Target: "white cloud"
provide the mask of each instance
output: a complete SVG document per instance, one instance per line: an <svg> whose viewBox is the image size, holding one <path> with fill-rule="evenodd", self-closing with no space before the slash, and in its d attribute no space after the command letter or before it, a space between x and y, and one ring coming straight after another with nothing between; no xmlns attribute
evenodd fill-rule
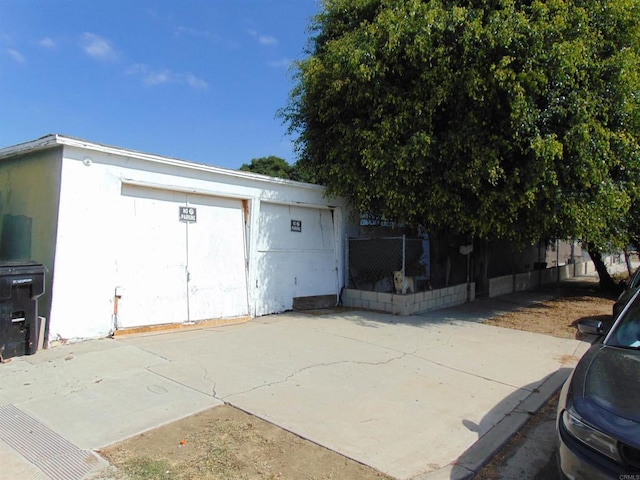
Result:
<svg viewBox="0 0 640 480"><path fill-rule="evenodd" d="M86 54L93 58L101 60L114 60L117 58L117 54L109 41L101 36L88 32L83 34L80 45Z"/></svg>
<svg viewBox="0 0 640 480"><path fill-rule="evenodd" d="M47 48L52 48L56 47L56 43L50 38L46 37L41 40L37 43L42 47Z"/></svg>
<svg viewBox="0 0 640 480"><path fill-rule="evenodd" d="M204 89L208 88L208 83L202 79L199 78L191 74L186 74L185 76L185 80L188 85L193 88L200 89Z"/></svg>
<svg viewBox="0 0 640 480"><path fill-rule="evenodd" d="M169 70L155 70L144 64L137 63L132 66L124 72L131 75L141 78L142 83L146 86L150 87L169 83L184 84L192 88L199 89L204 89L208 88L208 83L204 80L190 73L176 73Z"/></svg>
<svg viewBox="0 0 640 480"><path fill-rule="evenodd" d="M16 50L12 49L7 49L6 51L16 62L21 63L26 63L26 59L21 53Z"/></svg>
<svg viewBox="0 0 640 480"><path fill-rule="evenodd" d="M166 71L160 71L158 72L149 72L145 75L143 79L143 83L148 86L152 86L167 83L171 81L171 73Z"/></svg>
<svg viewBox="0 0 640 480"><path fill-rule="evenodd" d="M276 45L279 43L277 39L275 37L267 35L262 35L257 32L258 31L252 30L248 30L248 34L257 39L258 42L263 45Z"/></svg>
<svg viewBox="0 0 640 480"><path fill-rule="evenodd" d="M258 38L259 43L263 45L277 45L278 41L275 37L271 36L260 35Z"/></svg>
<svg viewBox="0 0 640 480"><path fill-rule="evenodd" d="M126 74L136 76L141 78L144 85L151 86L169 82L169 73L166 71L154 71L145 64L137 63L131 66L130 68L125 71Z"/></svg>
<svg viewBox="0 0 640 480"><path fill-rule="evenodd" d="M287 68L292 64L293 60L287 58L283 58L283 59L268 62L268 66L275 68Z"/></svg>

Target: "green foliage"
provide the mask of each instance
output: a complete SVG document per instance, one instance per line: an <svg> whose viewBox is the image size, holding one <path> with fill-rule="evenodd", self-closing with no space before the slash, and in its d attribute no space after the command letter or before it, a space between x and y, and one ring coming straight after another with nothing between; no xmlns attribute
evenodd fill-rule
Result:
<svg viewBox="0 0 640 480"><path fill-rule="evenodd" d="M323 0L323 9L312 22L308 57L296 65L296 85L281 115L298 136L299 166L329 187L330 193L347 197L357 209L409 224L421 224L434 231L449 230L488 240L503 237L523 244L554 237L577 238L596 248L629 241L635 227L630 215L640 203L640 4L635 0L472 0L468 1L420 0Z"/></svg>
<svg viewBox="0 0 640 480"><path fill-rule="evenodd" d="M313 173L305 169L300 164L291 165L285 160L279 157L273 156L258 158L254 159L248 164L243 164L239 170L251 172L265 175L280 178L310 183L316 183Z"/></svg>
<svg viewBox="0 0 640 480"><path fill-rule="evenodd" d="M287 161L279 157L273 156L252 159L250 163L242 165L239 170L251 172L286 179L291 179L293 168Z"/></svg>

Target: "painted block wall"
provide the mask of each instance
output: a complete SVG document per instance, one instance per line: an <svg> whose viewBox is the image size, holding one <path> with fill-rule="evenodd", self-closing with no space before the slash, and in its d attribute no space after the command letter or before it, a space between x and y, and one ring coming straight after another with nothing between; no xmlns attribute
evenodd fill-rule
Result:
<svg viewBox="0 0 640 480"><path fill-rule="evenodd" d="M0 259L4 261L15 261L31 260L45 265L45 292L38 300L38 312L40 316L49 317L51 304L51 288L54 269L55 244L52 240L56 237L59 194L58 186L60 182L62 147L45 151L35 152L26 156L3 160L0 164Z"/></svg>
<svg viewBox="0 0 640 480"><path fill-rule="evenodd" d="M406 316L460 305L475 300L475 282L410 294L402 295L391 293L349 289L345 289L342 294L342 304L346 307L367 309L391 313L397 315Z"/></svg>
<svg viewBox="0 0 640 480"><path fill-rule="evenodd" d="M108 335L112 326L115 277L114 245L127 234L118 229L117 205L121 186L121 182L98 157L86 158L88 165L83 164L84 155L78 152L77 159L69 158L65 147L61 177L57 235L55 241L57 246L53 282L53 297L49 330L51 340L100 337Z"/></svg>
<svg viewBox="0 0 640 480"><path fill-rule="evenodd" d="M489 284L489 296L490 298L510 293L524 291L532 289L544 284L552 283L560 280L586 275L593 269L592 261L571 264L512 275L507 275L490 279Z"/></svg>

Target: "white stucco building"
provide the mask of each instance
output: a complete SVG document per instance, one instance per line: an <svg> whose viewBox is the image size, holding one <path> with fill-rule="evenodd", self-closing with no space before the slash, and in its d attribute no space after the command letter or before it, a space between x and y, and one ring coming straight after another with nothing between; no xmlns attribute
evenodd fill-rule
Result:
<svg viewBox="0 0 640 480"><path fill-rule="evenodd" d="M336 304L344 281L344 240L350 228L344 201L325 199L323 187L182 161L94 143L61 135L52 135L0 150L0 260L33 260L47 266L46 289L39 302L40 315L48 318L48 340L104 337L118 330L225 319L244 319L289 310L298 302Z"/></svg>

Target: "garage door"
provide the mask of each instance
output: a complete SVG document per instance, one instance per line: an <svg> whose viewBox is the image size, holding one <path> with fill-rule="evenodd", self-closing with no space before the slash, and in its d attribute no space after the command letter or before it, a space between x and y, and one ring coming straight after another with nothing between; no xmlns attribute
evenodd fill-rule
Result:
<svg viewBox="0 0 640 480"><path fill-rule="evenodd" d="M189 300L189 319L195 321L216 318L223 318L248 315L248 311L244 214L241 201L237 200L194 195L188 195L189 206L195 208L197 216L196 222L187 224Z"/></svg>
<svg viewBox="0 0 640 480"><path fill-rule="evenodd" d="M338 276L333 215L331 210L272 204L262 202L260 209L256 270L257 280L256 316L286 311L293 308L294 299L329 295L336 299L338 292Z"/></svg>
<svg viewBox="0 0 640 480"><path fill-rule="evenodd" d="M243 203L239 200L188 194L123 184L120 209L121 216L117 263L117 282L122 294L119 304L117 323L120 328L242 316L248 315Z"/></svg>

